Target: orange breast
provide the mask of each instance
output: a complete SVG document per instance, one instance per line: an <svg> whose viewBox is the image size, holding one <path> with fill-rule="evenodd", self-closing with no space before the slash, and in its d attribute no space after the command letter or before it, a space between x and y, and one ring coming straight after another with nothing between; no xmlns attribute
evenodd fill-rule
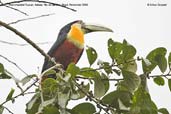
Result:
<svg viewBox="0 0 171 114"><path fill-rule="evenodd" d="M52 55L55 59L55 61L63 65L64 69L66 69L68 65L72 62L74 62L76 64L80 58L81 54L82 56L83 49L81 49L77 47L71 42L66 39L58 48L59 49L56 49Z"/></svg>

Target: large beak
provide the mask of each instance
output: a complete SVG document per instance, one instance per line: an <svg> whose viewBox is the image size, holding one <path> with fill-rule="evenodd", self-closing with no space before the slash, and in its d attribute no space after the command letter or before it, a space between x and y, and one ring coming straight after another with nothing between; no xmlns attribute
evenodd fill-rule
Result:
<svg viewBox="0 0 171 114"><path fill-rule="evenodd" d="M113 30L109 28L103 26L88 24L82 23L82 29L86 35L86 33L97 32L113 32Z"/></svg>

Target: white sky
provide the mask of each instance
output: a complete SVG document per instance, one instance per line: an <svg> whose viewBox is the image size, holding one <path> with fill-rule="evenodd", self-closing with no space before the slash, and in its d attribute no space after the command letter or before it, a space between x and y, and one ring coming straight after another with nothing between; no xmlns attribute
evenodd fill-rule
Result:
<svg viewBox="0 0 171 114"><path fill-rule="evenodd" d="M88 6L76 7L70 7L78 10L77 12L73 12L59 7L15 7L29 14L31 17L49 13L55 13L55 15L38 19L21 22L12 26L16 28L25 34L35 42L53 42L56 40L58 32L64 25L72 21L80 19L86 22L91 23L97 23L112 28L114 31L114 33L92 33L85 36L86 45L94 47L97 51L99 55L99 59L106 61L110 61L107 51L107 41L110 37L117 41L121 41L125 39L131 44L137 48L137 55L145 57L152 49L163 46L167 48L169 53L171 50L170 40L171 36L171 13L170 15L171 7L171 1L167 0L143 0L139 1L135 0L104 0L73 0L75 1L70 0L66 1L67 0L53 0L54 2L63 3L88 3ZM39 73L44 59L37 51L30 46L12 46L0 43L0 54L5 56L14 61L28 73L28 74ZM149 87L152 98L159 107L164 107L168 108L171 113L171 93L168 88L167 83L165 87L160 87L154 84L152 80L149 83ZM0 7L0 20L7 22L11 22L22 18L26 18L28 17L15 11L4 7ZM25 103L29 101L30 97L21 97L17 99L15 104L8 103L7 105L11 110L17 114L24 114L25 107ZM15 85L13 81L5 80L0 80L0 103L5 100L6 96L11 88L15 88ZM0 28L0 40L11 41L9 42L25 43L24 41L11 32L1 27ZM4 64L6 68L19 78L24 77L24 74L19 71L12 65L0 58L0 63ZM84 52L77 66L88 66L85 53ZM167 7L153 6L147 6L147 3L167 3ZM45 45L41 45L39 46L47 52L52 43ZM137 73L143 73L140 69ZM11 0L3 0L6 2ZM8 114L8 112L3 113ZM38 67L40 68L38 71ZM157 71L154 73L158 73Z"/></svg>

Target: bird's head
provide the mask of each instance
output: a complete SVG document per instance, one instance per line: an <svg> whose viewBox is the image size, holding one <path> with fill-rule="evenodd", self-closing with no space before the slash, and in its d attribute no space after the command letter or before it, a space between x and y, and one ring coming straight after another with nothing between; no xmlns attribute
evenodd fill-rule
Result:
<svg viewBox="0 0 171 114"><path fill-rule="evenodd" d="M87 24L80 20L76 21L75 21L68 24L62 28L60 32L62 33L60 34L65 33L67 33L67 36L68 40L75 44L77 46L81 48L85 47L84 46L84 34L90 33L93 32L113 32L112 30L106 27L97 25L89 24Z"/></svg>

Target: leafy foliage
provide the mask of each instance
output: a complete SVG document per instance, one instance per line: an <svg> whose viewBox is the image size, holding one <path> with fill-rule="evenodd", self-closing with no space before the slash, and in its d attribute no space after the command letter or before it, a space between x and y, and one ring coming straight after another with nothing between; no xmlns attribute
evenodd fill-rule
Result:
<svg viewBox="0 0 171 114"><path fill-rule="evenodd" d="M0 63L0 79L11 79L11 76L9 76L7 71L5 69L3 65L3 64Z"/></svg>
<svg viewBox="0 0 171 114"><path fill-rule="evenodd" d="M11 100L13 101L15 100L11 97L13 96L15 90L12 88L8 95L6 99L7 101Z"/></svg>
<svg viewBox="0 0 171 114"><path fill-rule="evenodd" d="M150 63L151 64L145 64L144 60L143 62L142 60L143 70L146 74L147 73L151 72L157 65L160 69L162 73L164 73L167 67L167 61L165 56L167 51L165 48L161 47L159 48L157 48L152 51L148 54L146 58Z"/></svg>
<svg viewBox="0 0 171 114"><path fill-rule="evenodd" d="M87 45L86 53L87 51L87 56L90 66L94 63L97 58L97 55L96 50L91 47L88 47Z"/></svg>
<svg viewBox="0 0 171 114"><path fill-rule="evenodd" d="M163 114L169 114L168 110L165 108L161 108L157 111Z"/></svg>
<svg viewBox="0 0 171 114"><path fill-rule="evenodd" d="M154 81L157 85L162 86L166 83L165 82L163 78L161 77L157 77L153 79L155 80Z"/></svg>
<svg viewBox="0 0 171 114"><path fill-rule="evenodd" d="M96 112L95 106L93 104L89 103L82 103L76 106L71 110L72 114L92 114Z"/></svg>
<svg viewBox="0 0 171 114"><path fill-rule="evenodd" d="M168 86L171 92L171 78L169 78L171 70L171 52L167 58L166 56L167 51L164 47L160 47L153 50L145 57L136 57L136 48L130 44L124 39L123 42L119 42L109 39L108 42L108 53L110 57L112 62L104 61L99 61L95 64L97 60L98 55L96 51L93 47L87 47L86 51L89 64L89 67L85 67L81 68L73 63L71 63L65 71L61 70L56 70L52 69L48 71L44 72L44 75L56 75L56 79L52 78L48 78L42 81L39 86L36 90L34 95L30 101L26 105L26 113L29 114L90 114L151 114L156 114L159 112L162 114L170 114L166 108L161 108L159 109L152 99L148 90L147 79L153 78L154 83L160 86L164 86L166 82L168 82ZM12 77L6 71L3 65L4 64L0 64L0 79L9 79ZM33 79L39 77L33 74L25 77L18 82L23 85L24 85ZM13 97L14 89L12 89L7 96L6 101L14 101L16 97ZM74 100L78 100L81 99L85 99L86 101L76 105L72 105L72 108L68 105L71 101L74 102ZM138 61L142 66L142 73L140 74L137 73L137 65ZM158 75L152 75L153 70L158 66L160 74ZM5 108L2 106L5 104L0 104L0 114L2 114ZM26 90L21 95L25 94ZM95 69L92 65L97 67ZM35 84L37 83L35 80Z"/></svg>

